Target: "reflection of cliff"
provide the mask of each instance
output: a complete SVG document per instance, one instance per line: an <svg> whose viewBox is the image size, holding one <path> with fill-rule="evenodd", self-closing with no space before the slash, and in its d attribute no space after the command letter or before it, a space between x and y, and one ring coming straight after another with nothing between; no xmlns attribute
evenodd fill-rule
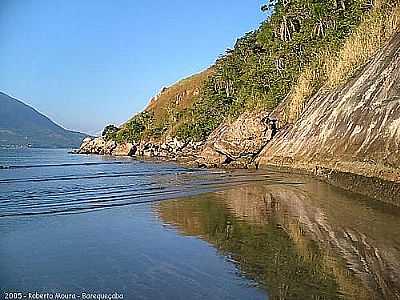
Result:
<svg viewBox="0 0 400 300"><path fill-rule="evenodd" d="M157 209L163 221L173 224L185 234L200 236L213 244L222 252L236 260L241 271L265 286L272 298L293 299L309 299L313 297L323 299L347 298L352 299L400 299L400 214L387 213L384 207L371 208L369 203L353 198L356 197L320 183L309 183L302 185L250 185L201 197L196 200L180 200L161 203Z"/></svg>

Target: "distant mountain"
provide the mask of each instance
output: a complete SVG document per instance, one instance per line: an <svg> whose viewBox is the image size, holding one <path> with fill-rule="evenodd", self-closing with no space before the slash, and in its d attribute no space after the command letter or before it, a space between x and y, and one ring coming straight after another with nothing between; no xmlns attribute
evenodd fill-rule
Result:
<svg viewBox="0 0 400 300"><path fill-rule="evenodd" d="M33 108L20 101L0 92L0 146L25 146L49 148L71 148L78 147L86 135L79 132L70 131L63 128L52 121L47 117L37 111Z"/></svg>

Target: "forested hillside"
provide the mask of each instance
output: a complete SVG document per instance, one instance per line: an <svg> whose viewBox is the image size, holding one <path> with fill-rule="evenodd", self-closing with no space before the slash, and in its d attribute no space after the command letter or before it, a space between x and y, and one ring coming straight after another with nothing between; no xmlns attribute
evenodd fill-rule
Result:
<svg viewBox="0 0 400 300"><path fill-rule="evenodd" d="M397 28L400 13L398 0L276 0L267 2L260 8L266 13L266 19L257 30L250 32L238 39L235 45L218 58L212 68L166 89L160 94L162 101L152 101L145 111L135 116L119 129L115 128L107 134L108 138L120 141L137 142L141 140L156 140L175 136L181 140L192 141L205 140L210 133L224 121L234 119L247 110L262 110L278 112L281 124L295 122L305 107L306 101L320 89L333 89L351 77L389 38ZM180 96L183 100L184 105L180 105ZM181 90L182 94L170 91Z"/></svg>

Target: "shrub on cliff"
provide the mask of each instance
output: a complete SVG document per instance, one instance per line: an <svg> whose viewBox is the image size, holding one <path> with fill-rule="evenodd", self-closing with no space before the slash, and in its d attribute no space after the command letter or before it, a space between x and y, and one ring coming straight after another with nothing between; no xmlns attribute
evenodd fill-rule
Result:
<svg viewBox="0 0 400 300"><path fill-rule="evenodd" d="M216 72L210 77L202 90L198 99L184 114L182 123L176 133L195 139L200 139L206 136L222 122L227 118L235 118L244 111L256 108L271 110L286 98L304 70L308 67L317 68L321 57L327 50L332 52L338 51L362 19L363 15L367 13L374 7L370 0L277 0L270 1L261 8L271 16L256 30L248 33L237 41L233 49L229 49L216 62L214 68ZM317 81L312 83L313 87L322 85L322 78L316 77Z"/></svg>
<svg viewBox="0 0 400 300"><path fill-rule="evenodd" d="M102 133L102 137L107 141L111 140L115 138L115 135L119 129L119 128L114 125L110 124L112 125L107 125L104 129Z"/></svg>
<svg viewBox="0 0 400 300"><path fill-rule="evenodd" d="M135 143L141 140L146 129L152 127L153 122L154 118L153 114L145 111L136 115L124 124L117 131L112 134L114 140L118 142L128 142ZM106 130L107 126L106 128L103 130Z"/></svg>
<svg viewBox="0 0 400 300"><path fill-rule="evenodd" d="M126 123L116 134L117 139L136 140L146 138L157 138L167 134L186 140L204 140L215 128L228 119L235 119L245 110L263 109L271 111L281 103L283 107L282 122L294 122L305 108L308 99L322 87L333 88L349 78L373 53L381 47L398 27L400 15L399 0L273 0L261 7L269 16L257 30L247 33L236 42L233 48L226 51L209 70L184 80L167 89L154 98L145 112L136 116Z"/></svg>

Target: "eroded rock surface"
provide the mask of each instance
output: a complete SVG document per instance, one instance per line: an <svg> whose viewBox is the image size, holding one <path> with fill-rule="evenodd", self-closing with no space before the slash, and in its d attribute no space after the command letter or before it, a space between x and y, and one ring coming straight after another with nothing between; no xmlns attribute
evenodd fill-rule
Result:
<svg viewBox="0 0 400 300"><path fill-rule="evenodd" d="M105 154L106 142L102 137L94 138L93 139L88 137L84 139L78 151L79 154Z"/></svg>
<svg viewBox="0 0 400 300"><path fill-rule="evenodd" d="M209 137L202 152L199 154L200 158L198 161L201 165L217 167L224 165L233 164L237 163L238 166L247 166L267 143L271 140L276 130L274 121L268 117L268 113L264 112L254 113L250 113L246 112L239 117L236 121L224 123L217 128Z"/></svg>
<svg viewBox="0 0 400 300"><path fill-rule="evenodd" d="M300 119L292 126L279 132L275 138L265 147L259 156L258 161L259 166L274 165L313 170L318 174L319 170L325 169L356 174L364 176L380 178L389 181L400 182L400 34L397 34L384 49L376 54L374 58L360 71L358 75L346 84L329 93L322 90L310 100Z"/></svg>
<svg viewBox="0 0 400 300"><path fill-rule="evenodd" d="M136 145L135 145L131 143L124 143L122 144L118 144L113 150L111 154L115 156L132 156L135 154L136 150Z"/></svg>
<svg viewBox="0 0 400 300"><path fill-rule="evenodd" d="M126 156L131 156L135 154L136 150L136 146L131 143L125 143L119 144L112 140L107 141L102 137L98 137L96 138L85 138L82 143L79 149L76 153L81 154L96 154L103 155Z"/></svg>

